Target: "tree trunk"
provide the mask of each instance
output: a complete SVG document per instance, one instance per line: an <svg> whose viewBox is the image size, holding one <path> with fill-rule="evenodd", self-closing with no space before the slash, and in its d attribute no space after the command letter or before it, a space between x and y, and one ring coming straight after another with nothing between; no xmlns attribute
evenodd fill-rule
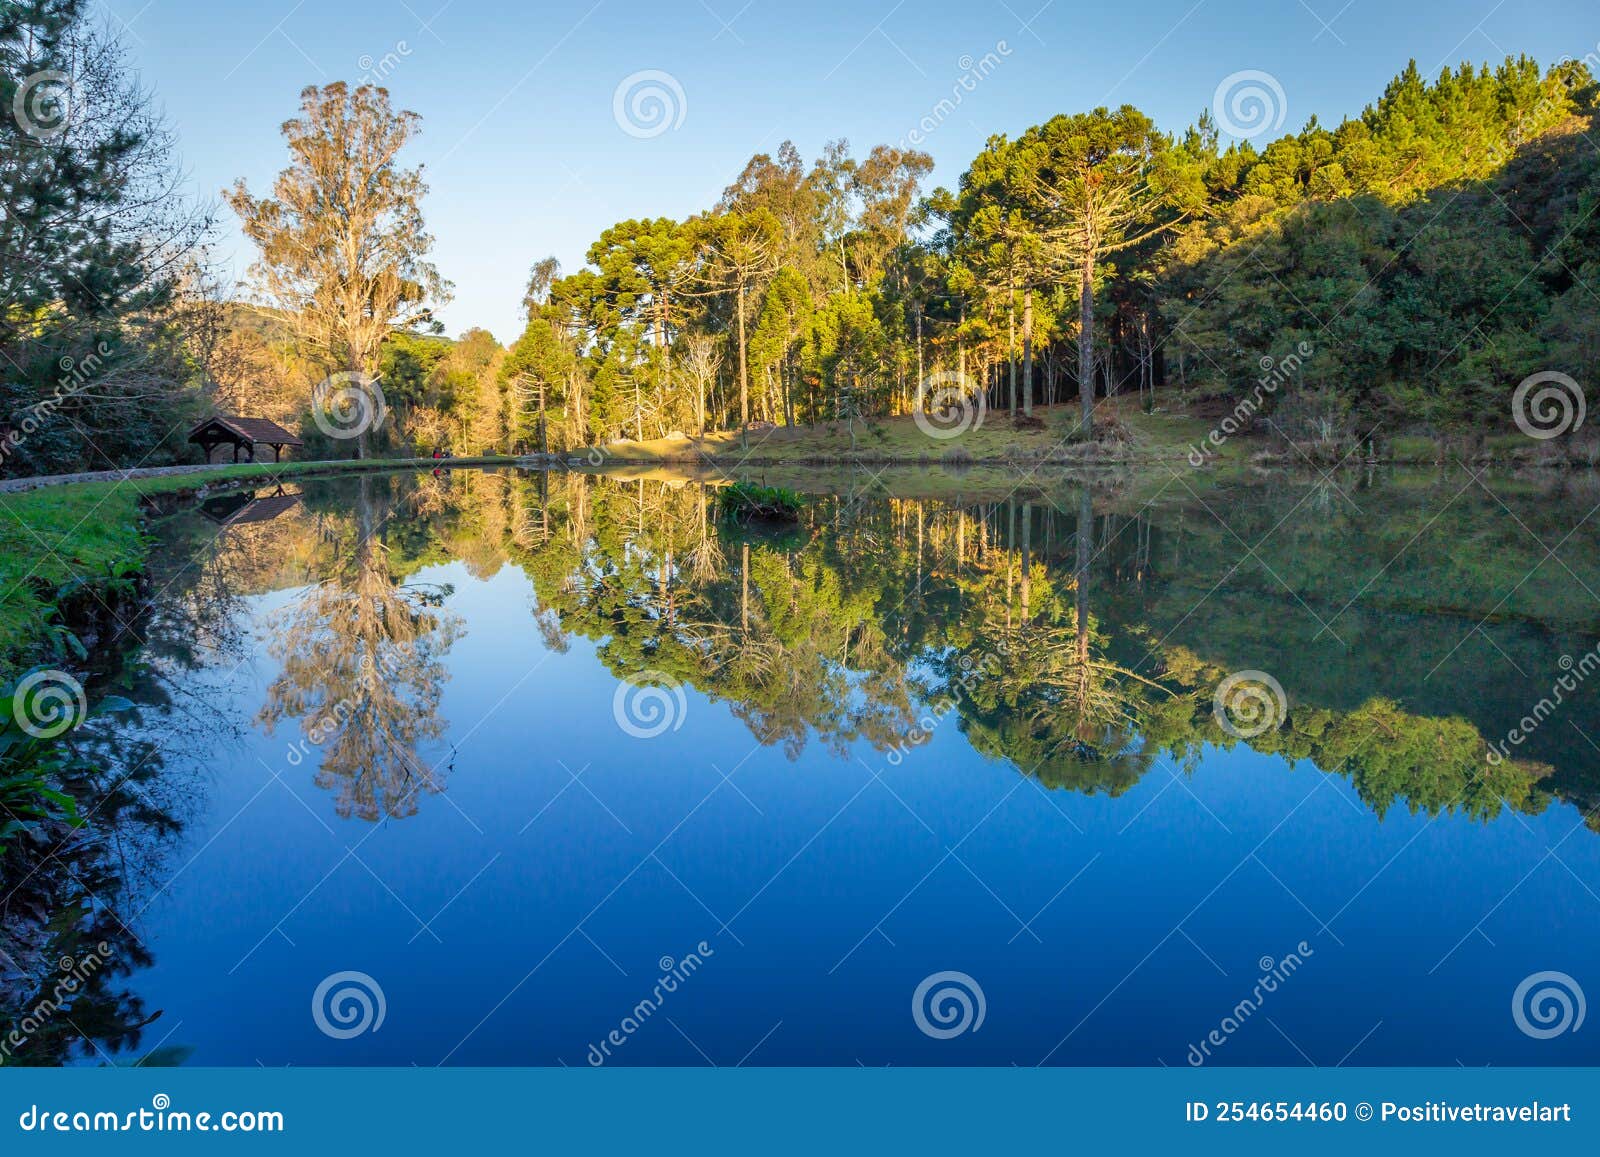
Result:
<svg viewBox="0 0 1600 1157"><path fill-rule="evenodd" d="M741 437L749 422L748 385L746 350L745 288L742 282L737 293L738 357L739 361L740 391Z"/></svg>
<svg viewBox="0 0 1600 1157"><path fill-rule="evenodd" d="M1074 604L1076 643L1076 661L1080 712L1086 712L1088 707L1089 677L1089 655L1088 596L1089 572L1093 554L1093 524L1092 497L1088 487L1084 486L1080 491L1076 536L1076 556Z"/></svg>
<svg viewBox="0 0 1600 1157"><path fill-rule="evenodd" d="M663 292L657 322L657 344L663 354L663 388L662 397L669 399L673 398L671 352L669 337L669 301Z"/></svg>
<svg viewBox="0 0 1600 1157"><path fill-rule="evenodd" d="M1032 342L1033 320L1033 291L1031 287L1025 290L1023 321L1023 413L1031 418L1033 410L1033 351Z"/></svg>
<svg viewBox="0 0 1600 1157"><path fill-rule="evenodd" d="M1022 506L1021 573L1022 616L1025 626L1031 617L1031 528L1032 516L1030 503L1024 502Z"/></svg>
<svg viewBox="0 0 1600 1157"><path fill-rule="evenodd" d="M1079 393L1081 408L1081 434L1086 441L1093 438L1094 378L1094 349L1093 344L1094 300L1093 281L1094 259L1091 251L1083 256L1081 268L1081 286L1079 356Z"/></svg>
<svg viewBox="0 0 1600 1157"><path fill-rule="evenodd" d="M966 384L966 353L964 336L965 304L963 303L959 313L957 337L958 355L958 380L964 390Z"/></svg>
<svg viewBox="0 0 1600 1157"><path fill-rule="evenodd" d="M573 400L572 412L576 428L576 438L577 444L582 445L588 442L587 429L583 411L583 400L579 374L578 370L574 369L569 372L569 392Z"/></svg>
<svg viewBox="0 0 1600 1157"><path fill-rule="evenodd" d="M921 383L925 380L923 345L922 312L920 307L916 313L916 343L917 365L917 378L920 390Z"/></svg>
<svg viewBox="0 0 1600 1157"><path fill-rule="evenodd" d="M1016 416L1018 397L1017 366L1015 352L1015 305L1013 299L1008 304L1008 340L1007 351L1009 398L1009 411L1012 416Z"/></svg>

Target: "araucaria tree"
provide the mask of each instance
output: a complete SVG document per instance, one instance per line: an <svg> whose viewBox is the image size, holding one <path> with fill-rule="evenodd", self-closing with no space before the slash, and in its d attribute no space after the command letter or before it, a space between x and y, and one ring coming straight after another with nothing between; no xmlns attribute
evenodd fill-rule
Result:
<svg viewBox="0 0 1600 1157"><path fill-rule="evenodd" d="M639 218L606 229L574 274L541 261L528 282L528 330L500 370L510 445L549 427L557 450L627 438L673 439L760 422L868 424L924 408L933 374L958 380L989 409L1009 405L1015 428L1051 427L1077 441L1122 441L1120 392L1137 382L1141 404L1153 409L1157 390L1252 391L1263 368L1310 344L1316 360L1294 365L1262 416L1288 437L1346 443L1370 423L1460 428L1509 412L1507 385L1546 365L1593 366L1600 337L1590 290L1600 259L1594 140L1600 85L1580 61L1545 69L1520 57L1489 69L1463 65L1430 81L1409 66L1374 105L1330 128L1316 121L1269 143L1224 142L1210 113L1172 136L1131 105L1055 117L1014 137L993 136L954 186L921 195L933 161L925 154L881 144L858 158L841 139L808 166L792 143L751 158L712 208L683 220Z"/></svg>
<svg viewBox="0 0 1600 1157"><path fill-rule="evenodd" d="M412 112L392 110L386 89L367 85L352 89L341 82L306 89L301 93L301 115L281 127L291 154L291 164L278 175L271 198L252 197L242 180L225 194L260 253L252 272L260 297L283 312L305 349L332 369L373 376L379 368L380 348L392 332L431 322L431 307L448 300L448 285L427 258L433 241L424 228L421 202L427 188L420 168L401 168L396 157L419 130L420 118ZM366 431L356 439L358 456L366 456Z"/></svg>
<svg viewBox="0 0 1600 1157"><path fill-rule="evenodd" d="M1026 215L1032 218L1046 250L1058 253L1074 268L1080 294L1079 387L1082 437L1089 439L1093 432L1095 279L1099 265L1113 255L1136 246L1176 223L1175 202L1167 193L1176 174L1162 168L1167 142L1146 115L1126 104L1113 113L1101 107L1089 113L1057 117L1024 133L1016 145Z"/></svg>

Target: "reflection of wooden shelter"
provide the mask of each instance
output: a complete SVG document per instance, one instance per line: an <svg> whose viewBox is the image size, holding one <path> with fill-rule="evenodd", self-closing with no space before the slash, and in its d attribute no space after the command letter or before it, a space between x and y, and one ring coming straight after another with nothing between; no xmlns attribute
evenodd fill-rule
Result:
<svg viewBox="0 0 1600 1157"><path fill-rule="evenodd" d="M301 498L299 494L286 492L281 486L274 491L263 496L253 491L231 493L213 498L200 505L201 513L224 528L247 524L271 521L295 507Z"/></svg>
<svg viewBox="0 0 1600 1157"><path fill-rule="evenodd" d="M303 442L283 427L268 419L221 415L216 415L201 422L190 431L187 441L201 446L208 463L216 447L230 445L234 448L233 461L240 462L240 451L245 450L245 461L255 461L255 445L268 445L274 449L274 461L280 461L282 449L288 446L302 447Z"/></svg>

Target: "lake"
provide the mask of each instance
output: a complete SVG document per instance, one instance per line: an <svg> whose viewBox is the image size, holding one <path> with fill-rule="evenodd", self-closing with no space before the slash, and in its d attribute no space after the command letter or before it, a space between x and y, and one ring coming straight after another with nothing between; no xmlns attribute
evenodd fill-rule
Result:
<svg viewBox="0 0 1600 1157"><path fill-rule="evenodd" d="M1600 991L1600 677L1600 480L1584 475L1482 476L1457 465L1423 473L1272 474L1204 484L1190 475L992 493L946 478L936 499L889 475L837 479L807 495L798 525L745 525L721 513L717 485L505 471L364 476L212 498L153 520L152 604L128 641L98 648L92 693L133 701L81 733L126 780L62 857L81 883L80 907L51 914L65 956L106 950L90 1018L31 1059L238 1065L1567 1065L1600 1063L1600 1032L1581 1028L1583 986Z"/></svg>

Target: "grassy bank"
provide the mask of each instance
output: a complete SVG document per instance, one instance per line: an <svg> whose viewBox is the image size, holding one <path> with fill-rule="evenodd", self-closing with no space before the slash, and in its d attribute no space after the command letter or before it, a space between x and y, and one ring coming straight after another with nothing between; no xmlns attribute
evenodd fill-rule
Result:
<svg viewBox="0 0 1600 1157"><path fill-rule="evenodd" d="M640 441L624 441L575 452L568 458L604 469L619 465L710 463L720 467L874 465L963 467L1002 466L1015 470L1037 464L1084 467L1186 459L1191 447L1205 438L1212 426L1199 416L1166 411L1146 415L1133 402L1104 401L1097 410L1100 438L1086 444L1077 435L1079 412L1076 405L1036 406L1033 422L1014 422L1007 413L990 410L976 426L934 437L908 415L854 423L833 422L752 432L745 438L732 431ZM1244 448L1223 446L1223 461L1243 460Z"/></svg>
<svg viewBox="0 0 1600 1157"><path fill-rule="evenodd" d="M1226 477L1253 466L1323 468L1349 464L1428 465L1454 462L1508 469L1593 469L1600 465L1600 440L1583 431L1543 440L1520 432L1439 434L1378 432L1375 436L1325 442L1289 442L1267 424L1210 441L1213 434L1231 428L1229 402L1215 397L1184 403L1168 392L1155 413L1144 413L1133 398L1102 399L1096 410L1097 441L1085 443L1077 436L1077 404L1036 407L1034 422L1014 422L1006 412L990 410L978 427L939 437L931 436L908 415L856 422L853 433L843 421L751 432L743 439L735 430L641 441L618 441L570 452L564 460L574 468L628 474L659 468L678 476L746 476L767 472L775 478L792 478L795 470L892 467L965 477L975 472L994 473L996 481L1024 476L1048 466L1047 474L1128 469L1162 478L1185 467L1197 449L1204 451L1204 472Z"/></svg>
<svg viewBox="0 0 1600 1157"><path fill-rule="evenodd" d="M143 570L144 543L142 504L149 499L301 477L406 468L511 464L507 458L456 458L443 463L430 459L371 459L359 461L244 464L201 472L48 486L0 495L0 675L9 675L45 647L59 623L58 608L63 598Z"/></svg>

